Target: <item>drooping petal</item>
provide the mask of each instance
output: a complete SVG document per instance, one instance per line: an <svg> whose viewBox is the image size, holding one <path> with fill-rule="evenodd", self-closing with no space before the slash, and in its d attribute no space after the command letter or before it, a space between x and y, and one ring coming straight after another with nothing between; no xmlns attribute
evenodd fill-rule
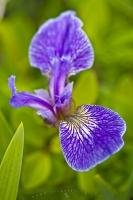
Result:
<svg viewBox="0 0 133 200"><path fill-rule="evenodd" d="M103 161L116 152L124 145L122 137L126 129L125 121L115 112L109 109L105 108L101 106L89 105L83 105L77 109L76 113L69 117L66 121L62 121L60 124L60 140L64 156L67 162L74 170L79 171L84 171L88 170L92 168Z"/></svg>
<svg viewBox="0 0 133 200"><path fill-rule="evenodd" d="M76 14L72 11L68 11L63 13L58 17L54 19L49 20L40 27L40 28L33 38L30 45L29 52L29 57L31 65L40 69L44 74L48 75L52 74L54 70L56 65L62 66L62 63L66 63L65 70L70 73L68 74L70 75L86 69L91 67L93 63L94 57L92 45L86 35L82 29L83 24L82 23L75 15Z"/></svg>
<svg viewBox="0 0 133 200"><path fill-rule="evenodd" d="M34 108L38 110L43 110L43 112L51 113L50 114L51 117L52 115L54 119L54 113L53 108L49 101L47 100L49 99L44 99L45 94L46 95L44 91L42 96L42 91L40 90L41 91L36 91L35 95L34 93L24 92L18 92L16 91L15 82L15 76L10 76L9 79L9 88L11 89L12 95L10 102L10 103L13 107L17 107L16 108L25 106Z"/></svg>

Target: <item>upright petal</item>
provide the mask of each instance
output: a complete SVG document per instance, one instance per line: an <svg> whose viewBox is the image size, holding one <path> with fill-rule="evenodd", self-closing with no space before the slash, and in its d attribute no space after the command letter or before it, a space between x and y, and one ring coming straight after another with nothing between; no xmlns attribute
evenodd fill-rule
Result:
<svg viewBox="0 0 133 200"><path fill-rule="evenodd" d="M9 88L11 89L12 95L10 102L11 105L16 108L25 106L34 108L38 110L38 111L40 115L40 110L46 113L47 118L50 119L48 118L54 119L53 121L55 121L54 117L54 113L53 108L48 99L44 99L45 96L47 96L46 92L41 90L36 91L36 93L22 92L17 92L15 86L15 76L10 76L9 81ZM49 112L50 117L48 115ZM43 115L44 117L44 114Z"/></svg>
<svg viewBox="0 0 133 200"><path fill-rule="evenodd" d="M61 68L60 65L55 65L54 73L52 73L50 78L49 87L50 95L54 102L55 102L58 97L60 97L60 96L64 90L64 89L66 82L67 74L65 69L65 65L63 65L63 62Z"/></svg>
<svg viewBox="0 0 133 200"><path fill-rule="evenodd" d="M61 95L60 96L60 100L63 105L63 106L67 107L70 103L72 98L73 82L69 83L65 86L65 87Z"/></svg>
<svg viewBox="0 0 133 200"><path fill-rule="evenodd" d="M57 114L57 116L61 114L62 116L63 114L63 116L68 114L69 111L71 106L72 96L73 82L70 83L69 83L65 86L64 90L61 95L57 98L56 99L55 105L54 108Z"/></svg>
<svg viewBox="0 0 133 200"><path fill-rule="evenodd" d="M103 161L116 152L124 145L122 137L126 130L126 126L124 120L115 112L109 109L105 108L101 106L91 105L83 105L77 109L76 113L69 117L66 121L62 121L60 124L60 140L64 156L67 162L74 170L79 171L84 171L88 170L92 168Z"/></svg>
<svg viewBox="0 0 133 200"><path fill-rule="evenodd" d="M72 11L68 11L63 13L58 17L54 19L49 20L40 27L40 28L33 38L30 45L29 52L29 57L31 65L40 69L44 74L49 75L53 72L56 65L62 66L62 63L66 63L66 67L65 65L66 70L69 74L70 75L86 69L91 67L93 63L94 57L92 45L86 35L82 29L82 22L76 17L74 12Z"/></svg>

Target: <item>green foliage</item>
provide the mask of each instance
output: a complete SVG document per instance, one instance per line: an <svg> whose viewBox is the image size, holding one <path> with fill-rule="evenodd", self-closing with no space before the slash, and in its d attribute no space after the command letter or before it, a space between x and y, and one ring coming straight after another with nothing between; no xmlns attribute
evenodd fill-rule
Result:
<svg viewBox="0 0 133 200"><path fill-rule="evenodd" d="M59 141L59 137L58 136L54 137L51 141L50 147L51 151L51 152L56 153L60 153L61 150Z"/></svg>
<svg viewBox="0 0 133 200"><path fill-rule="evenodd" d="M99 192L99 199L103 200L102 199L114 200L118 200L115 190L111 187L111 185L104 180L102 178L100 175L96 175L95 178L95 188L96 186Z"/></svg>
<svg viewBox="0 0 133 200"><path fill-rule="evenodd" d="M26 156L28 157L25 158L23 173L23 183L25 188L27 189L31 189L38 186L44 182L47 181L48 177L50 173L51 165L51 161L49 155L45 154L47 153L40 152L36 152Z"/></svg>
<svg viewBox="0 0 133 200"><path fill-rule="evenodd" d="M0 160L1 160L7 147L12 135L11 131L11 127L10 129L9 125L6 120L5 117L4 117L2 112L0 112Z"/></svg>
<svg viewBox="0 0 133 200"><path fill-rule="evenodd" d="M24 136L24 132L22 123L21 123L14 135L6 151L3 159L0 166L0 198L3 200L16 200L18 188L19 181L21 169L22 159L23 154Z"/></svg>
<svg viewBox="0 0 133 200"><path fill-rule="evenodd" d="M78 183L80 188L83 192L91 194L95 194L95 182L94 178L96 174L96 172L94 168L93 170L92 170L88 172L82 172L78 174Z"/></svg>
<svg viewBox="0 0 133 200"><path fill-rule="evenodd" d="M90 104L95 103L98 96L98 84L96 75L94 71L90 70L84 72L82 72L79 78L76 83L73 94L74 101L75 101L77 106L84 104Z"/></svg>
<svg viewBox="0 0 133 200"><path fill-rule="evenodd" d="M12 137L12 131L22 120L25 128L25 148L21 179L17 199L20 200L31 200L56 199L60 200L64 199L81 200L129 200L133 198L133 158L132 154L133 150L133 125L132 121L133 117L133 103L132 105L133 94L132 90L133 84L132 68L133 62L133 28L132 24L133 20L133 4L132 0L123 1L119 0L111 1L113 0L61 0L57 1L53 0L26 1L22 0L10 0L6 6L5 15L3 9L1 14L0 29L0 124L0 160L1 160ZM31 91L40 88L47 88L48 82L46 78L42 76L38 70L29 66L28 55L29 44L32 37L40 25L49 18L57 16L61 12L68 9L75 10L84 23L84 29L87 33L93 45L95 54L95 61L92 69L78 74L75 79L73 97L76 106L87 103L92 104L100 104L111 108L120 113L127 123L127 132L124 137L125 144L121 151L89 172L81 173L77 173L70 168L64 160L59 141L58 131L47 126L40 117L36 115L36 112L29 108L16 109L12 108L9 104L10 93L7 84L7 80L10 74L15 74L17 78L17 89ZM11 170L9 178L18 178L16 174L22 160L15 167L15 171ZM6 195L11 189L15 183L8 189L4 185L6 179L0 183L0 188L5 187ZM9 155L10 160L17 157ZM19 151L15 147L16 156ZM0 191L0 199L4 200L2 196Z"/></svg>

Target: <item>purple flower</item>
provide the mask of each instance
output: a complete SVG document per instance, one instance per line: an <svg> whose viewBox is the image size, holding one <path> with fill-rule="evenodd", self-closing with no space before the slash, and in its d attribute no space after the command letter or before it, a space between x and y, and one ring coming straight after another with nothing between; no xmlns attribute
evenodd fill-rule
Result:
<svg viewBox="0 0 133 200"><path fill-rule="evenodd" d="M25 92L17 92L15 85L15 77L11 76L9 79L9 86L12 92L12 97L9 103L14 107L28 106L36 109L38 114L42 116L48 123L59 127L59 133L62 150L66 161L70 167L77 171L85 171L92 168L119 150L124 145L122 137L126 129L126 125L123 119L115 112L107 108L97 105L82 105L73 112L71 108L72 106L72 97L73 83L68 81L69 76L76 74L91 67L94 60L94 54L92 46L84 31L82 29L82 22L76 17L74 12L68 11L62 14L57 18L49 20L44 24L40 28L32 39L29 50L29 58L31 65L40 69L42 73L48 77L49 81L49 89L48 91L41 89L37 90L33 93Z"/></svg>

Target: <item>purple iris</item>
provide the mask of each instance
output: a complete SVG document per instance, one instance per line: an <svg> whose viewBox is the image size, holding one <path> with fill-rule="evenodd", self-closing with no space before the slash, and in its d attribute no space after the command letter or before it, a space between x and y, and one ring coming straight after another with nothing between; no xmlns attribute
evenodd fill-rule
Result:
<svg viewBox="0 0 133 200"><path fill-rule="evenodd" d="M126 125L123 119L115 112L107 108L97 105L82 105L73 112L72 105L72 98L73 82L69 82L68 78L72 75L76 74L91 67L94 60L94 54L92 46L86 34L82 29L82 23L79 18L76 17L74 12L70 11L65 12L55 19L51 19L41 26L33 38L30 45L29 52L29 58L31 65L41 70L42 74L47 76L49 81L49 87L48 91L41 89L37 90L33 93L25 92L18 92L15 87L15 76L11 76L9 79L9 86L12 92L12 97L9 103L14 107L28 106L36 109L38 114L42 116L50 125L58 126L61 146L66 161L70 167L77 171L86 171L92 168L119 150L124 144L122 137L126 129ZM86 90L81 92L87 92Z"/></svg>

